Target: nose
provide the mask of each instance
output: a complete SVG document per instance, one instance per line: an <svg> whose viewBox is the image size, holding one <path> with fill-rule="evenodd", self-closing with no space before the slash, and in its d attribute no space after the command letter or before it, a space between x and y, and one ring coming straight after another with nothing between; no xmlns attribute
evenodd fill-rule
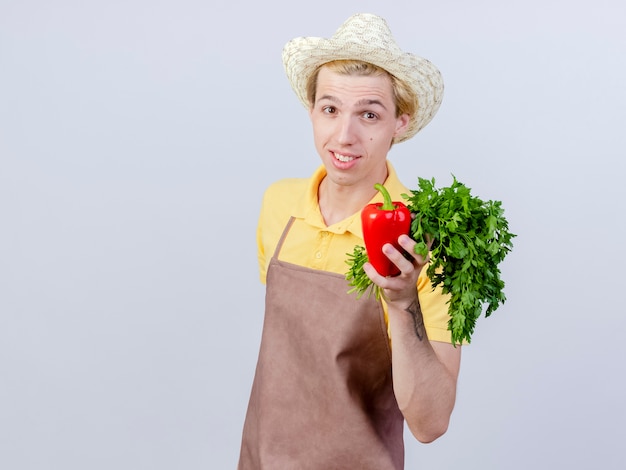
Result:
<svg viewBox="0 0 626 470"><path fill-rule="evenodd" d="M357 133L357 123L354 118L354 117L346 114L346 115L341 116L341 118L337 120L337 140L339 144L346 145L351 144L355 141Z"/></svg>

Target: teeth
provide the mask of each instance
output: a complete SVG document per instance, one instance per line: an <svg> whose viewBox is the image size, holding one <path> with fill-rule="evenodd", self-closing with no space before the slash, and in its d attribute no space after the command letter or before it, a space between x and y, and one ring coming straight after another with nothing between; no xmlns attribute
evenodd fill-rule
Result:
<svg viewBox="0 0 626 470"><path fill-rule="evenodd" d="M354 157L344 155L336 153L334 153L336 159L337 158L339 161L344 162L348 162L354 160Z"/></svg>

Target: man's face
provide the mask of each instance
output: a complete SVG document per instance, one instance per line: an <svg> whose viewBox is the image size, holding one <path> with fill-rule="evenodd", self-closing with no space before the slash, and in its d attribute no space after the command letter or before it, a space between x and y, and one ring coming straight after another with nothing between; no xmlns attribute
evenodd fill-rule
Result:
<svg viewBox="0 0 626 470"><path fill-rule="evenodd" d="M331 181L339 186L368 185L372 188L374 183L383 183L387 174L386 165L386 157L394 137L400 135L405 131L409 121L408 115L396 116L396 109L391 82L388 76L360 76L339 74L323 68L319 71L316 94L316 101L309 112L312 123L315 145Z"/></svg>

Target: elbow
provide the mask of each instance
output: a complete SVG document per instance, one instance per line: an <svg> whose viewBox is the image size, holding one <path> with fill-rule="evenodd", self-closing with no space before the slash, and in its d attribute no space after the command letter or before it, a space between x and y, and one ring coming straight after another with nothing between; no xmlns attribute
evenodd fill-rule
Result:
<svg viewBox="0 0 626 470"><path fill-rule="evenodd" d="M442 436L448 431L449 420L443 420L438 423L431 423L427 426L411 426L409 423L409 428L412 434L416 440L423 444L428 444L433 442Z"/></svg>
<svg viewBox="0 0 626 470"><path fill-rule="evenodd" d="M426 444L431 443L445 434L448 430L452 414L453 404L448 408L440 409L435 413L433 409L426 413L419 413L414 410L413 413L408 413L407 410L402 411L408 428L415 439L421 443Z"/></svg>

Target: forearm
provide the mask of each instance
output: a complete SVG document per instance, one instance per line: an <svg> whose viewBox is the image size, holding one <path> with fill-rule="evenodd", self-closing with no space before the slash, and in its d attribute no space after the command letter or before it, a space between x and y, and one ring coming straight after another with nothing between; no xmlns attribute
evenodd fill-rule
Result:
<svg viewBox="0 0 626 470"><path fill-rule="evenodd" d="M383 253L402 271L398 276L382 277L370 263L365 263L363 268L372 281L383 290L386 299L392 346L392 369L394 390L398 404L413 435L421 442L431 442L443 434L447 429L456 398L456 383L460 366L460 346L455 348L450 344L428 341L418 297L417 284L420 273L428 261L417 255L407 258L406 253L415 253L416 242L407 235L401 235L397 241L404 251L403 254L391 244L383 245Z"/></svg>
<svg viewBox="0 0 626 470"><path fill-rule="evenodd" d="M394 389L399 406L413 435L421 442L431 442L443 434L447 429L456 398L456 386L460 356L460 346L458 351L447 352L446 357L441 357L428 339L416 293L415 300L407 306L392 304L388 305L388 311L392 344L392 360Z"/></svg>

